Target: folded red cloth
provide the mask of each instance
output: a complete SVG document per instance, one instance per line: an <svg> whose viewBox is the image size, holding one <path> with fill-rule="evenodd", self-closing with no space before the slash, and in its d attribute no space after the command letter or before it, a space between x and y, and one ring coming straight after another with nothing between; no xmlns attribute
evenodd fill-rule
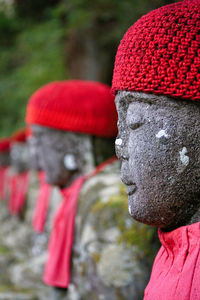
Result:
<svg viewBox="0 0 200 300"><path fill-rule="evenodd" d="M113 157L108 160L96 168L92 173L87 176L81 176L73 182L71 186L67 188L62 190L63 200L55 216L52 230L49 243L48 250L48 256L45 268L43 277L43 281L48 285L65 288L67 288L70 281L70 264L73 241L74 231L74 226L76 213L76 209L81 188L83 184L86 179L91 177L98 173L103 169L109 164L116 160L116 157Z"/></svg>
<svg viewBox="0 0 200 300"><path fill-rule="evenodd" d="M48 209L49 207L49 203L51 191L51 186L45 182L45 174L43 171L39 171L38 174L39 181L40 187L39 185L38 195L36 200L36 204L33 217L32 225L34 230L39 233L44 231Z"/></svg>
<svg viewBox="0 0 200 300"><path fill-rule="evenodd" d="M0 166L0 200L4 200L6 195L6 186L8 183L8 167L6 166Z"/></svg>
<svg viewBox="0 0 200 300"><path fill-rule="evenodd" d="M181 227L169 232L163 232L159 229L159 237L162 245L155 259L149 284L146 288L144 298L144 300L200 300L200 226L200 222L190 225Z"/></svg>
<svg viewBox="0 0 200 300"><path fill-rule="evenodd" d="M43 279L45 283L52 286L63 287L67 287L69 283L70 279L70 262L71 252L73 241L74 227L74 223L76 211L77 201L82 185L86 177L81 176L68 188L62 190L63 200L57 212L54 220L53 227L48 248L48 257L47 262L45 268Z"/></svg>
<svg viewBox="0 0 200 300"><path fill-rule="evenodd" d="M20 213L24 206L28 188L29 176L29 174L27 170L26 172L25 172L21 174L15 174L11 177L10 182L10 192L9 207L10 213L14 215L18 215Z"/></svg>

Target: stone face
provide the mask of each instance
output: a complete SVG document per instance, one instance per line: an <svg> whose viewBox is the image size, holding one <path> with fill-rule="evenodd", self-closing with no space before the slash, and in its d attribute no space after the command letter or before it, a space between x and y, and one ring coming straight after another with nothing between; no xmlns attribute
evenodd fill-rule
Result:
<svg viewBox="0 0 200 300"><path fill-rule="evenodd" d="M116 97L116 102L119 118L118 123L119 133L116 142L116 152L119 158L122 162L121 171L121 179L127 186L127 190L130 214L133 218L143 223L155 226L161 228L167 232L179 227L200 221L200 203L199 199L200 189L200 150L199 146L200 134L200 109L199 102L174 99L163 96L158 96L144 93L119 91Z"/></svg>

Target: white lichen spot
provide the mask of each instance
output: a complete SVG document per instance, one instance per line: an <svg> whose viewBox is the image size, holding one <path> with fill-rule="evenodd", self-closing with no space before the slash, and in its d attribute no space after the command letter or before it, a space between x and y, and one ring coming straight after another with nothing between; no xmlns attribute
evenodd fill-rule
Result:
<svg viewBox="0 0 200 300"><path fill-rule="evenodd" d="M72 154L66 154L64 158L64 165L66 168L67 169L71 171L76 170L77 168L77 164L75 158L76 157Z"/></svg>
<svg viewBox="0 0 200 300"><path fill-rule="evenodd" d="M115 140L115 145L117 146L121 146L122 144L122 140L123 139L119 138Z"/></svg>
<svg viewBox="0 0 200 300"><path fill-rule="evenodd" d="M128 209L130 216L131 214L131 206L129 204Z"/></svg>
<svg viewBox="0 0 200 300"><path fill-rule="evenodd" d="M188 148L184 147L183 148L180 152L179 150L180 158L180 159L184 166L187 166L189 163L189 157L185 154L187 154L187 149Z"/></svg>
<svg viewBox="0 0 200 300"><path fill-rule="evenodd" d="M156 134L156 138L158 138L159 139L163 137L168 138L169 136L166 132L166 131L162 129L163 130L161 130Z"/></svg>

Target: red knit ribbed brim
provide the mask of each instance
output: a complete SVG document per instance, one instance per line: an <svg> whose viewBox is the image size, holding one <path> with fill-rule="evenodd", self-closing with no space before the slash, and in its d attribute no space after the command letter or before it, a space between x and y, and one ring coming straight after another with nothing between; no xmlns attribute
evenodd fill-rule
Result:
<svg viewBox="0 0 200 300"><path fill-rule="evenodd" d="M200 0L186 0L180 2L165 6L151 12L141 18L127 31L120 44L117 53L115 63L112 86L112 91L115 95L117 91L138 91L164 95L192 100L200 100Z"/></svg>
<svg viewBox="0 0 200 300"><path fill-rule="evenodd" d="M110 87L101 83L89 81L73 80L69 80L67 81L53 82L44 86L34 93L30 99L27 107L26 120L29 125L36 124L56 129L65 130L74 132L94 135L104 137L115 137L117 134L117 114L114 102L114 98L111 94Z"/></svg>

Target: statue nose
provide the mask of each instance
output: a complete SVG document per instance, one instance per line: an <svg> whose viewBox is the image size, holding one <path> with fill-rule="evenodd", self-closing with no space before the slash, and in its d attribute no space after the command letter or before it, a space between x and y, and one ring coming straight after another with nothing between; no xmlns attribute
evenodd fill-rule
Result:
<svg viewBox="0 0 200 300"><path fill-rule="evenodd" d="M127 149L126 144L122 139L123 138L118 137L117 139L116 137L115 144L115 150L117 157L121 160L128 160L128 153Z"/></svg>

